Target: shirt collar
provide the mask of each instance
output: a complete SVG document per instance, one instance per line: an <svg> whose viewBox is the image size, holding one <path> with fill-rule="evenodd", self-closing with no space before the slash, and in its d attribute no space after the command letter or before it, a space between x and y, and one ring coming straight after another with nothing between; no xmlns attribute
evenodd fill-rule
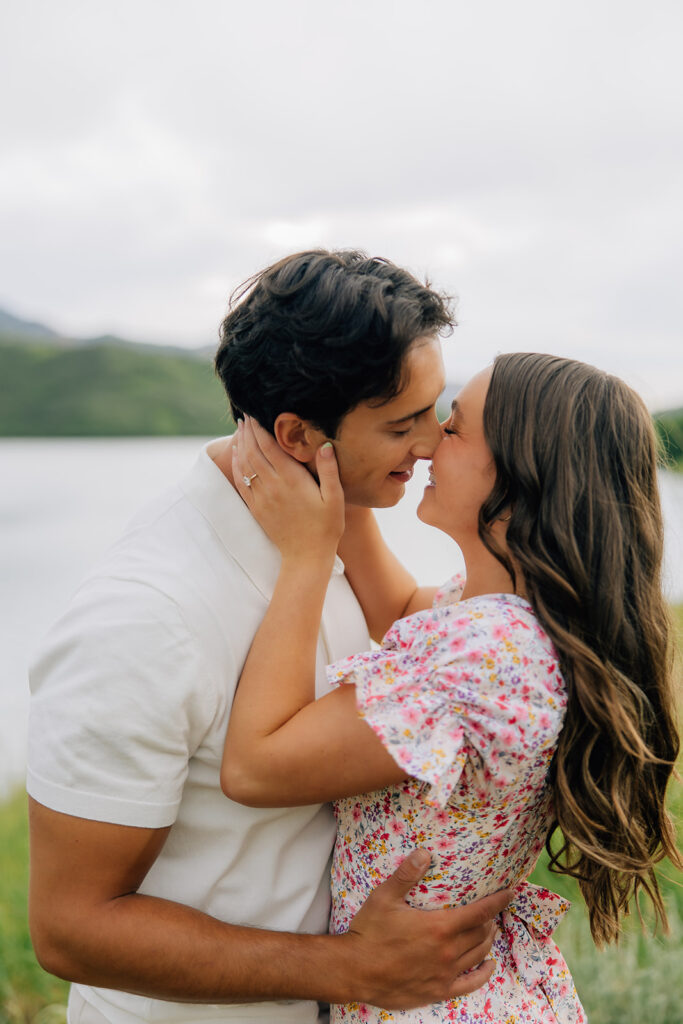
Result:
<svg viewBox="0 0 683 1024"><path fill-rule="evenodd" d="M281 560L279 551L256 521L233 486L210 457L207 444L201 451L195 464L180 485L185 496L209 523L230 555L241 567L264 597L270 599L278 576ZM344 574L344 566L340 558L336 555L332 575Z"/></svg>

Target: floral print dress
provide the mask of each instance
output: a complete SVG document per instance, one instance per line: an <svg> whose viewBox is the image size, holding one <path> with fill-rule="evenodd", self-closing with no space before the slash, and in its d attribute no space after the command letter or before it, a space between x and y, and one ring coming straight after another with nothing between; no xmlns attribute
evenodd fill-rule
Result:
<svg viewBox="0 0 683 1024"><path fill-rule="evenodd" d="M415 846L432 852L431 870L409 896L413 906L431 908L463 905L507 885L516 888L512 904L499 917L492 953L497 968L487 984L471 995L409 1011L390 1011L359 1003L332 1007L332 1022L414 1022L449 1021L468 1024L580 1024L586 1020L566 963L550 935L570 904L556 894L525 882L544 844L553 814L547 777L566 709L566 692L555 648L524 598L497 593L459 601L464 581L457 577L438 592L432 609L398 621L386 635L381 649L350 656L327 669L331 684L355 684L359 711L409 777L404 783L336 802L337 837L332 870L332 932L343 933L371 890L388 876Z"/></svg>

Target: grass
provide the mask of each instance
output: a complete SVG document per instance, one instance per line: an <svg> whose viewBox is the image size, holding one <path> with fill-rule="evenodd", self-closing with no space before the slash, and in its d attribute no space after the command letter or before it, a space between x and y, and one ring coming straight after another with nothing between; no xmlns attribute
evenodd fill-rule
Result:
<svg viewBox="0 0 683 1024"><path fill-rule="evenodd" d="M531 878L535 883L555 890L573 901L573 907L554 934L571 970L591 1024L680 1024L683 1017L683 879L666 861L659 871L660 883L666 901L671 932L667 937L642 934L636 918L628 921L620 945L597 952L593 944L583 903L574 880L550 873L543 858ZM35 961L28 933L26 898L28 882L28 847L26 797L20 792L0 807L0 1015L0 1024L64 1024L68 985L44 972ZM673 782L669 804L678 826L679 846L683 837L683 783ZM683 650L683 604L675 609L680 651Z"/></svg>
<svg viewBox="0 0 683 1024"><path fill-rule="evenodd" d="M641 931L636 913L627 919L619 945L596 950L591 937L583 901L574 880L550 872L544 855L531 877L532 881L560 893L572 901L572 908L558 927L554 936L568 963L591 1024L681 1024L683 1003L683 877L666 862L662 864L658 874L667 909L670 931L668 936L653 936L650 931ZM678 820L680 837L683 806L683 786L677 783L669 806Z"/></svg>
<svg viewBox="0 0 683 1024"><path fill-rule="evenodd" d="M65 1019L65 1012L59 1008L66 1005L68 984L46 973L38 966L33 953L28 932L27 914L28 862L28 836L26 796L19 792L0 807L0 833L2 837L0 848L0 984L0 1024L61 1024Z"/></svg>
<svg viewBox="0 0 683 1024"><path fill-rule="evenodd" d="M568 963L591 1024L681 1024L683 1015L683 876L666 861L659 866L658 876L667 909L670 931L669 936L652 936L652 929L642 932L635 912L627 921L618 945L597 951L591 938L587 914L577 884L573 879L550 872L544 853L530 880L555 891L572 901L572 908L558 927L554 936ZM680 780L673 780L670 788L668 806L677 826L679 848L683 847L683 785ZM678 649L683 661L683 604L673 608L678 641ZM646 918L647 910L643 900L643 913Z"/></svg>

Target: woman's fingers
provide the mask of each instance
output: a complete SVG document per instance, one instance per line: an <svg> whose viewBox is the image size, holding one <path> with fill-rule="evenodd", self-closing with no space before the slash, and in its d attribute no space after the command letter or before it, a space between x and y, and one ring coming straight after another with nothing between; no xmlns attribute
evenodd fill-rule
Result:
<svg viewBox="0 0 683 1024"><path fill-rule="evenodd" d="M240 454L237 434L232 443L231 453L232 457L232 473L234 485L241 498L249 505L250 500L252 496L251 492L252 474L251 467L247 467L244 459Z"/></svg>
<svg viewBox="0 0 683 1024"><path fill-rule="evenodd" d="M264 450L266 438L271 436L253 420L248 415L240 425L238 439L238 444L241 456L252 471L261 474L268 474L277 472L270 459ZM276 449L280 450L276 442L272 439Z"/></svg>
<svg viewBox="0 0 683 1024"><path fill-rule="evenodd" d="M232 442L232 466L234 485L240 495L248 504L252 495L251 486L254 476L258 476L259 470L254 468L253 461L248 457L244 435L244 423L240 419Z"/></svg>
<svg viewBox="0 0 683 1024"><path fill-rule="evenodd" d="M284 465L291 459L280 447L274 436L267 430L255 419L249 416L245 416L245 424L248 428L251 437L262 453L274 467L278 465Z"/></svg>
<svg viewBox="0 0 683 1024"><path fill-rule="evenodd" d="M330 442L326 442L316 451L316 466L322 503L331 528L336 534L337 543L343 532L345 521L345 502L343 490L340 480L337 462L333 447Z"/></svg>
<svg viewBox="0 0 683 1024"><path fill-rule="evenodd" d="M276 440L255 421L247 417L238 424L237 435L233 442L233 475L235 487L252 514L283 554L320 552L325 559L335 549L344 527L344 500L333 451L330 445L329 454L315 454L320 484L307 467L282 450Z"/></svg>
<svg viewBox="0 0 683 1024"><path fill-rule="evenodd" d="M331 442L326 442L316 451L316 466L321 494L324 502L338 501L344 503L344 495L340 480L338 466L335 453Z"/></svg>

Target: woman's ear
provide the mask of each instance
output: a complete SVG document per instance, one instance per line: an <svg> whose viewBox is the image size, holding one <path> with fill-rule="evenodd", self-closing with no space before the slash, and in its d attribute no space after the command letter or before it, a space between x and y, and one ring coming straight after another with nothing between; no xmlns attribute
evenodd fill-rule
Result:
<svg viewBox="0 0 683 1024"><path fill-rule="evenodd" d="M294 414L285 412L278 415L274 424L273 433L280 447L288 454L305 465L314 460L317 449L326 439L324 432L311 425L310 421L304 420Z"/></svg>

